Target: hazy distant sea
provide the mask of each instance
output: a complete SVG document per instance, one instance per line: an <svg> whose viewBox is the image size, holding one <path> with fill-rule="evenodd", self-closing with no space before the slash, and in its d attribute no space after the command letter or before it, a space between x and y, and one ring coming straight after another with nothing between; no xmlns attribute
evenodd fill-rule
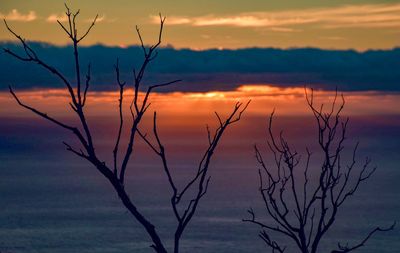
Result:
<svg viewBox="0 0 400 253"><path fill-rule="evenodd" d="M149 239L139 224L133 220L120 203L118 198L106 181L89 165L65 151L60 141L71 139L69 134L35 118L3 117L0 122L0 252L5 253L103 253L152 252ZM243 121L229 129L211 164L212 177L209 192L200 204L199 210L182 239L182 252L224 252L228 253L269 252L257 235L258 228L242 222L247 216L247 210L251 205L262 218L269 220L263 213L261 198L258 193L257 167L251 146L256 142L262 146L265 139L265 117L245 117ZM366 235L367 231L377 225L388 226L395 220L400 221L400 116L356 117L351 119L350 138L349 143L360 140L360 162L368 154L379 168L373 178L359 189L356 195L346 204L337 219L336 225L328 235L321 248L321 252L327 252L335 247L338 241L351 244ZM127 184L130 188L130 193L140 210L152 220L166 242L171 245L175 221L169 204L169 190L158 158L140 143L135 157L137 161L129 168ZM178 178L187 178L192 172L206 144L204 124L190 130L176 119L176 127L162 132L167 149L171 157L174 176ZM310 120L296 117L278 117L276 129L286 128L288 135L301 151L306 143L315 148L315 132ZM369 241L359 252L372 253L391 253L400 252L400 223L395 231L378 235ZM99 152L111 158L112 134L101 134L97 142ZM104 121L93 121L92 125L100 129L104 126ZM288 252L297 252L288 247Z"/></svg>

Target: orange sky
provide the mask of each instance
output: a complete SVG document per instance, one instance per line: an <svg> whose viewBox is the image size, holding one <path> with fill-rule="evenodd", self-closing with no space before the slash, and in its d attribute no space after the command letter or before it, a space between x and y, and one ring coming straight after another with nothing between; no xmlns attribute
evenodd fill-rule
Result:
<svg viewBox="0 0 400 253"><path fill-rule="evenodd" d="M237 101L246 102L252 100L247 112L248 115L268 115L275 107L277 115L305 115L309 114L305 99L304 88L281 88L265 85L244 85L233 91L219 91L203 93L154 93L151 98L152 102L151 109L158 111L161 118L168 117L175 119L186 118L185 122L198 121L205 123L204 119L213 117L213 112L217 111L222 114L227 114ZM350 115L396 115L400 114L399 100L400 94L394 93L384 93L369 91L367 92L344 92L346 103L344 113ZM22 91L18 93L22 100L26 103L37 107L53 115L65 116L70 113L66 93L62 90L54 89L50 90L42 90ZM117 108L117 92L93 92L89 95L87 107L88 114L92 116L104 116L115 115ZM17 116L23 117L31 114L17 105L8 92L1 92L0 97L0 116L6 117ZM315 91L314 95L317 103L324 103L329 106L335 92ZM125 112L128 113L128 104L132 97L132 90L127 90L125 94Z"/></svg>

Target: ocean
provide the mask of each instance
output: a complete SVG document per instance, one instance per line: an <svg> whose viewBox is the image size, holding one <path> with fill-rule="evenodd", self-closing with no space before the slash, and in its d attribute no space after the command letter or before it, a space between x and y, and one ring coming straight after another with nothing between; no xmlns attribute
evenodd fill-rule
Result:
<svg viewBox="0 0 400 253"><path fill-rule="evenodd" d="M74 142L69 133L20 109L3 94L0 102L4 105L0 112L0 253L101 253L152 252L150 239L142 228L124 208L108 182L89 164L65 150L62 141ZM241 220L249 217L247 211L251 206L262 221L271 222L264 208L258 189L258 165L255 159L253 146L256 142L261 148L268 165L273 165L271 155L266 148L266 135L267 117L273 108L267 103L254 101L242 119L228 130L216 152L210 167L211 180L208 193L201 201L197 212L183 236L181 252L218 252L225 253L266 252L270 251L258 236L259 228ZM356 142L361 141L357 160L361 163L367 155L372 158L372 166L377 166L377 171L342 208L333 227L321 243L320 252L330 252L340 242L351 245L361 240L376 226L389 226L395 221L400 221L400 114L388 107L388 111L357 113L359 100L348 98L349 108L357 108L343 113L351 118L345 154L349 153ZM197 99L192 104L177 109L175 100L160 96L154 105L160 115L160 135L166 147L173 175L180 187L192 176L207 145L206 122L212 127L217 123L212 111L219 110L225 116L234 102L220 98L224 106L215 106L215 101ZM129 194L138 207L152 222L169 248L173 246L173 235L176 224L169 202L171 192L159 159L143 142L138 141L127 175L127 186ZM276 107L275 130L284 129L284 134L299 152L304 152L306 145L316 152L310 171L317 174L319 169L315 123L307 110L303 97L294 97L303 105L302 113L290 113L290 106L284 109ZM93 99L89 120L94 132L96 149L106 163L110 163L115 138L117 118L111 108L116 104L106 104L104 109L100 109L105 100ZM394 231L378 234L367 242L358 252L373 253L391 253L400 252L400 230L398 225ZM47 107L45 103L42 109L59 114L62 119L73 122L71 115L60 113L69 107ZM148 118L142 128L152 133ZM288 243L287 253L298 252ZM278 241L289 242L285 237L274 236Z"/></svg>

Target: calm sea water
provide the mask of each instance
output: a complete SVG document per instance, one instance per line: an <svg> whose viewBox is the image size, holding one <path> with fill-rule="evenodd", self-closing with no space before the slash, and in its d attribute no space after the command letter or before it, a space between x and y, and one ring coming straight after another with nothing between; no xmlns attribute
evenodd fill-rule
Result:
<svg viewBox="0 0 400 253"><path fill-rule="evenodd" d="M100 253L152 252L149 239L142 228L125 210L107 182L89 165L65 151L60 141L72 139L67 133L35 118L2 117L0 124L0 251L8 253L72 253L77 252ZM253 207L261 219L270 220L263 211L261 199L258 193L257 168L252 147L254 143L264 144L266 117L249 116L229 130L216 153L211 166L212 180L208 194L203 200L182 241L182 252L270 252L257 236L258 228L242 222L247 216L247 208ZM376 225L388 226L395 220L400 221L400 155L400 116L352 117L349 144L361 140L359 161L367 155L371 157L378 170L372 179L360 188L356 195L346 204L338 216L336 225L321 244L321 253L336 247L338 241L351 244L362 238ZM129 169L127 186L132 197L141 211L151 219L168 245L172 245L175 222L169 203L170 191L158 159L142 143L137 146L136 160ZM176 118L172 127L160 130L169 153L175 178L181 183L191 175L206 145L205 125L187 126L182 118ZM288 139L301 150L306 145L315 148L315 130L309 118L287 117L276 118L276 129L286 128ZM359 252L372 253L400 252L400 225L395 231L379 234L368 242ZM91 124L96 130L98 151L110 161L113 139L106 122L116 119L91 120ZM297 252L289 247L287 252ZM318 168L315 161L313 171Z"/></svg>

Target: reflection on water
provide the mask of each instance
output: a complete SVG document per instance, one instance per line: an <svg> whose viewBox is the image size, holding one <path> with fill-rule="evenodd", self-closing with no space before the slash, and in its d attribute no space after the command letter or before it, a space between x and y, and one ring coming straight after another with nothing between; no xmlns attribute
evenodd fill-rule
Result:
<svg viewBox="0 0 400 253"><path fill-rule="evenodd" d="M2 93L0 99L0 250L7 252L41 252L45 253L84 252L151 252L148 239L142 228L132 220L106 182L94 169L65 151L60 141L72 138L69 134L33 116L16 106L8 94ZM240 221L247 216L246 210L252 205L258 213L262 213L262 204L257 193L257 166L251 146L256 142L262 147L265 140L266 117L274 107L277 111L275 129L285 129L285 135L301 152L306 144L312 149L316 145L314 122L308 115L303 88L282 89L269 86L248 86L226 92L154 94L152 107L160 114L160 135L167 149L174 175L180 184L192 174L207 143L205 123L215 126L216 119L212 112L216 110L222 115L227 114L237 100L244 101L253 99L249 109L241 122L229 129L218 150L211 166L212 180L209 193L201 203L199 210L183 239L183 252L261 252L266 249L257 235L257 229ZM339 215L336 227L329 235L323 246L335 247L338 241L351 242L365 236L365 232L375 225L388 225L394 220L400 220L400 189L398 181L400 176L398 151L400 147L400 118L399 95L371 92L345 93L347 104L344 114L351 115L348 144L361 140L360 161L367 154L379 168L374 178L362 188ZM141 141L136 146L135 161L128 172L130 192L142 211L153 220L166 242L171 242L171 231L174 225L173 215L169 206L168 186L157 159ZM96 147L108 164L111 160L117 121L116 110L117 92L97 92L90 95L88 107L89 121L96 137ZM64 93L59 90L21 92L21 98L59 117L72 122ZM383 236L379 235L368 243L362 252L397 252L400 246L398 229ZM328 103L332 93L318 91L315 95L321 101ZM149 123L144 121L143 130L150 132ZM126 103L127 107L132 94L128 89ZM318 170L316 159L313 169Z"/></svg>

